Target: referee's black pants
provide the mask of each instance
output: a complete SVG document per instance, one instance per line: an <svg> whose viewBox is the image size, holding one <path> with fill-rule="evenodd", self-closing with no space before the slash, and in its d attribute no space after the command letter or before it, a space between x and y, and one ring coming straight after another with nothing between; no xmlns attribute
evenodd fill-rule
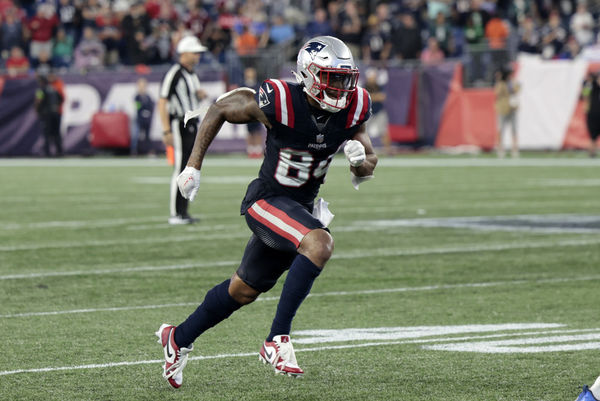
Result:
<svg viewBox="0 0 600 401"><path fill-rule="evenodd" d="M193 120L188 121L188 125L184 127L183 119L171 119L171 129L173 137L174 159L174 170L171 181L170 190L170 215L174 216L178 215L184 217L188 216L188 207L189 201L182 196L177 185L177 177L184 169L191 154L197 131L198 123Z"/></svg>

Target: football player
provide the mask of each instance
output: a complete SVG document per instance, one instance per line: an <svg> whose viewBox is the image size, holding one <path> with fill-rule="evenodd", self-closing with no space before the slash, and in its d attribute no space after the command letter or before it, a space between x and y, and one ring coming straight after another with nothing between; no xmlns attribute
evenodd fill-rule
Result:
<svg viewBox="0 0 600 401"><path fill-rule="evenodd" d="M333 252L334 242L327 226L333 216L327 209L327 203L321 200L315 204L315 198L336 152L345 142L344 151L350 165L350 178L356 189L361 182L372 177L377 159L364 125L371 114L371 101L368 92L357 85L359 73L349 48L339 39L329 36L320 36L307 41L299 51L297 59L296 84L271 78L263 82L258 93L248 88L238 88L221 96L209 109L201 124L187 166L178 178L178 185L183 197L193 200L199 188L202 164L208 147L225 121L240 124L256 121L263 123L267 129L265 156L257 179L250 183L241 206L241 212L252 232L239 267L232 277L208 291L201 305L179 326L163 324L156 333L163 348L165 360L163 376L172 387L179 388L182 382L182 373L195 340L206 330L227 318L239 308L254 301L260 294L272 288L283 273L288 272L270 331L259 352L259 360L272 366L276 373L297 377L305 373L298 365L290 337L292 319Z"/></svg>

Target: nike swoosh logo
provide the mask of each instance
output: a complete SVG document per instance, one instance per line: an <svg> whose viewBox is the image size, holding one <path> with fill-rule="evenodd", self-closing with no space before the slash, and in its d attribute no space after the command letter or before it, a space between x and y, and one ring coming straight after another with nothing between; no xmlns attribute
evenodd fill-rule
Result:
<svg viewBox="0 0 600 401"><path fill-rule="evenodd" d="M166 348L166 352L168 360L169 359L173 358L173 354L171 351L171 344L172 336L174 331L175 330L171 329L169 334L167 343Z"/></svg>
<svg viewBox="0 0 600 401"><path fill-rule="evenodd" d="M268 85L266 85L267 91L267 93L272 93L273 91L273 89Z"/></svg>

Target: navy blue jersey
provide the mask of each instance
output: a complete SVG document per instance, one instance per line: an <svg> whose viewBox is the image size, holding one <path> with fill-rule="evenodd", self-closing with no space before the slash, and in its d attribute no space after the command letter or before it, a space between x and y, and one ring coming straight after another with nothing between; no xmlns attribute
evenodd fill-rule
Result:
<svg viewBox="0 0 600 401"><path fill-rule="evenodd" d="M358 87L350 105L345 109L335 113L326 113L322 117L326 124L319 129L301 85L273 79L263 81L257 96L257 102L273 127L267 131L265 157L259 173L259 182L251 184L255 191L249 189L242 207L242 212L255 201L270 194L286 196L312 209L312 204L324 179L331 161L341 145L347 140L353 138L359 128L371 115L371 98L365 89Z"/></svg>

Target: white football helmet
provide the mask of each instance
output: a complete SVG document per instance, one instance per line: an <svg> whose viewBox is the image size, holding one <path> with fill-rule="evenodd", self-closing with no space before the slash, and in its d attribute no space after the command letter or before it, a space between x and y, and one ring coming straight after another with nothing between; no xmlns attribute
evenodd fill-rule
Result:
<svg viewBox="0 0 600 401"><path fill-rule="evenodd" d="M303 84L305 92L320 105L322 109L334 113L346 108L350 104L355 93L359 73L350 50L341 40L331 36L318 36L307 41L299 51L297 59L297 70L295 74L298 83Z"/></svg>

